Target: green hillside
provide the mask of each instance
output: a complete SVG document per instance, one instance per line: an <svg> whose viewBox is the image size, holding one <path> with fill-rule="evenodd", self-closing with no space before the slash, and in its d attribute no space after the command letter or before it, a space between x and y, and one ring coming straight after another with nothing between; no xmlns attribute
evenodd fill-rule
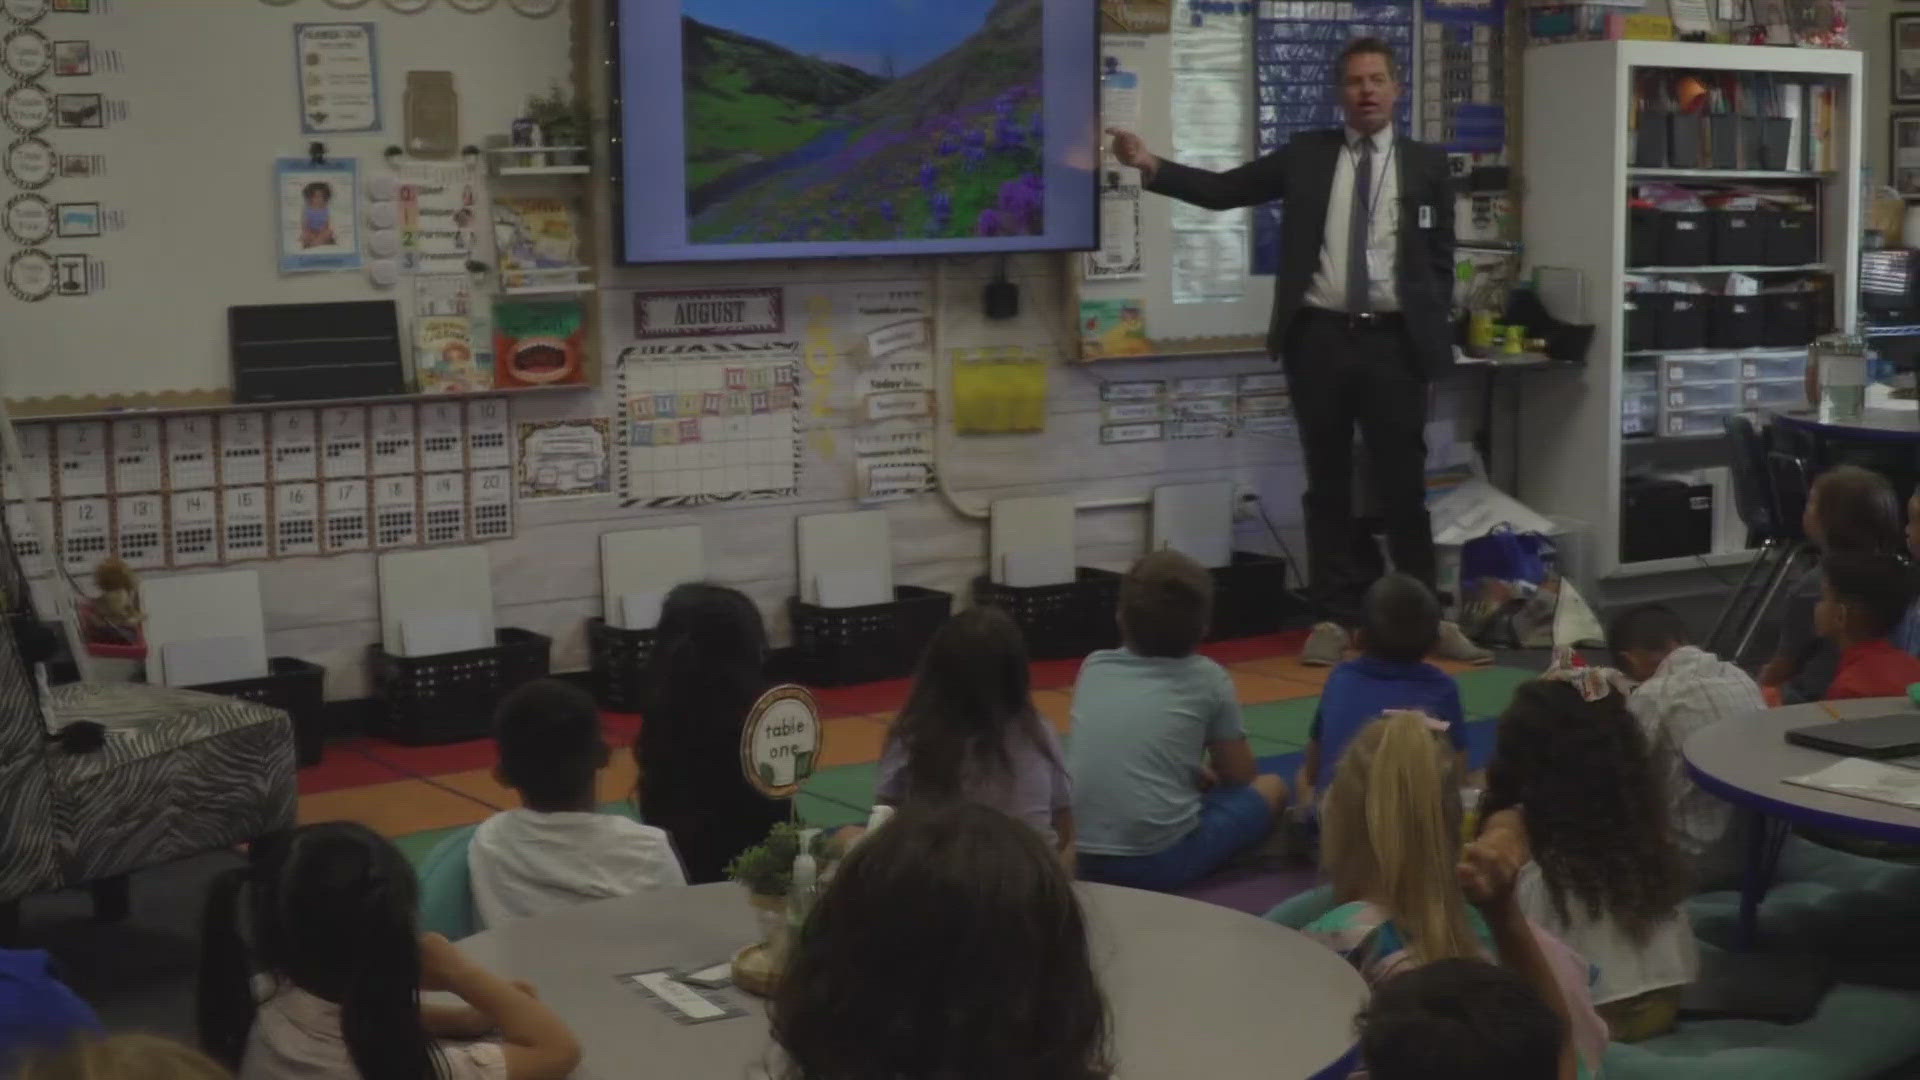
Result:
<svg viewBox="0 0 1920 1080"><path fill-rule="evenodd" d="M683 50L686 91L687 185L692 191L734 169L776 156L803 145L822 131L835 111L868 95L883 85L883 80L849 66L802 57L774 44L683 17Z"/></svg>

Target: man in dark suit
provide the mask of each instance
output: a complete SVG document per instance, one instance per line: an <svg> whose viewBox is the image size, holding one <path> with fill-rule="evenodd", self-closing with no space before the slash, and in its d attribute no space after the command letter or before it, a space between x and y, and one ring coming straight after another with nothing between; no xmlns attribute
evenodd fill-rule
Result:
<svg viewBox="0 0 1920 1080"><path fill-rule="evenodd" d="M1358 554L1372 539L1356 530L1352 503L1353 430L1359 428L1394 567L1434 587L1436 569L1431 525L1425 506L1425 426L1429 383L1451 369L1455 215L1445 152L1393 133L1392 116L1401 91L1389 45L1364 37L1346 46L1336 67L1346 127L1300 134L1277 151L1221 174L1158 159L1130 132L1113 129L1113 151L1120 162L1141 170L1146 189L1208 209L1221 210L1285 200L1279 265L1267 347L1284 364L1305 454L1309 592L1332 611L1352 615L1374 572Z"/></svg>

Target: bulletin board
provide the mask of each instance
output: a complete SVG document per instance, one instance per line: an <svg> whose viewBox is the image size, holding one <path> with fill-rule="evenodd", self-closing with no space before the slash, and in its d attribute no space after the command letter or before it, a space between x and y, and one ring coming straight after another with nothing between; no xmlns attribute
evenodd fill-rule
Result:
<svg viewBox="0 0 1920 1080"><path fill-rule="evenodd" d="M1281 146L1294 133L1337 126L1342 121L1334 86L1334 60L1351 36L1374 35L1394 46L1405 89L1395 128L1456 153L1499 153L1506 142L1500 0L1195 0L1170 0L1173 11L1169 34L1105 35L1102 40L1104 126L1131 127L1160 156L1215 169L1231 168ZM1132 176L1109 158L1103 165L1103 222L1108 247L1079 261L1079 324L1083 358L1204 355L1264 349L1283 205L1275 204L1216 214L1137 192ZM1220 77L1237 80L1239 105L1209 95L1207 83ZM1238 143L1217 137L1217 149L1190 149L1209 140L1210 127L1237 124ZM1234 262L1237 274L1208 273L1206 267ZM1231 51L1214 47L1229 38L1236 42Z"/></svg>
<svg viewBox="0 0 1920 1080"><path fill-rule="evenodd" d="M14 215L0 235L0 267L45 257L54 267L53 288L41 298L10 297L0 356L0 392L21 416L77 413L119 405L189 407L225 403L230 382L226 314L229 306L389 299L411 312L410 282L378 288L363 268L282 273L275 160L307 157L309 142L324 142L328 162L354 162L360 189L389 169L383 153L403 140L409 71L451 71L459 105L458 143L479 144L506 131L530 94L572 84L572 4L331 3L326 0L47 0L0 7L0 36L24 27L48 42L49 62L38 76L19 85L40 87L51 101L49 115L35 115L32 91L8 120L6 171L0 174L0 206L12 205ZM296 50L298 26L340 23L367 28L378 101L313 120L296 68L313 50ZM352 223L356 213L335 208L336 226Z"/></svg>

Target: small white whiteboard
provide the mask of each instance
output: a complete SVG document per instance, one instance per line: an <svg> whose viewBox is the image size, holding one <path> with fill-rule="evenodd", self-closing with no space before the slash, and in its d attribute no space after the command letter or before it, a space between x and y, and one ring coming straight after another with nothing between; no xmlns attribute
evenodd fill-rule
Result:
<svg viewBox="0 0 1920 1080"><path fill-rule="evenodd" d="M422 622L442 619L449 613L471 613L472 618L484 620L484 635L473 635L488 644L493 641L493 602L488 551L482 546L461 547L384 553L379 557L378 568L383 647L392 655L408 655L403 623L410 619Z"/></svg>
<svg viewBox="0 0 1920 1080"><path fill-rule="evenodd" d="M846 582L853 576L867 577L878 594L889 598L893 596L890 529L887 513L875 510L799 517L796 522L800 597L805 603L820 604L820 579L824 574L831 581Z"/></svg>
<svg viewBox="0 0 1920 1080"><path fill-rule="evenodd" d="M648 629L653 625L631 626L627 609L636 605L627 598L662 597L680 584L699 582L705 578L703 531L697 524L683 527L627 531L603 534L600 541L604 617L610 625L628 629ZM654 610L659 605L650 603L637 605Z"/></svg>
<svg viewBox="0 0 1920 1080"><path fill-rule="evenodd" d="M223 673L229 679L262 677L268 674L263 615L258 573L251 569L202 574L178 575L141 581L140 596L147 615L145 633L148 645L149 682L162 686L185 685L169 677L167 664L171 646L221 638L242 653ZM183 655L193 654L193 648L183 651Z"/></svg>

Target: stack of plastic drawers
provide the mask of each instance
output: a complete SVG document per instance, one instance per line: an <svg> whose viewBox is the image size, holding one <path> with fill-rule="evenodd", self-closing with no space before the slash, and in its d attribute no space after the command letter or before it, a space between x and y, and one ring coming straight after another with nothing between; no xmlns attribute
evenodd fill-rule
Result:
<svg viewBox="0 0 1920 1080"><path fill-rule="evenodd" d="M1804 379L1807 359L1802 351L1763 354L1753 354L1743 357L1741 363L1741 397L1743 409L1754 411L1791 409L1807 404Z"/></svg>
<svg viewBox="0 0 1920 1080"><path fill-rule="evenodd" d="M1657 433L1660 407L1660 373L1657 365L1628 367L1624 373L1621 402L1621 434L1626 437L1650 436Z"/></svg>
<svg viewBox="0 0 1920 1080"><path fill-rule="evenodd" d="M1660 419L1658 433L1664 437L1718 436L1723 432L1727 417L1741 409L1741 358L1738 353L1722 354L1670 355L1659 359Z"/></svg>

